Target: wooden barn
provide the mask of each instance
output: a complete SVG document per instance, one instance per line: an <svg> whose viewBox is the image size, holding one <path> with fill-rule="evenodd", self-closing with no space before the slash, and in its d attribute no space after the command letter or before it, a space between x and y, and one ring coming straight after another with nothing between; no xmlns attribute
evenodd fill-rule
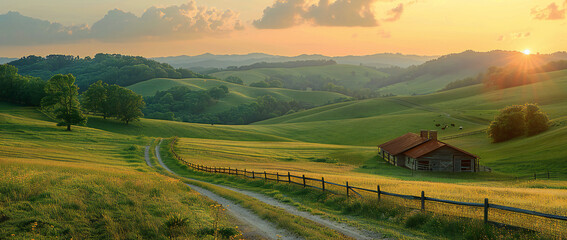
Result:
<svg viewBox="0 0 567 240"><path fill-rule="evenodd" d="M394 165L409 168L414 170L427 171L460 172L474 172L478 171L478 157L474 155L456 147L440 141L437 138L437 131L430 131L422 130L419 135L414 133L408 133L378 146L380 155L389 162Z"/></svg>

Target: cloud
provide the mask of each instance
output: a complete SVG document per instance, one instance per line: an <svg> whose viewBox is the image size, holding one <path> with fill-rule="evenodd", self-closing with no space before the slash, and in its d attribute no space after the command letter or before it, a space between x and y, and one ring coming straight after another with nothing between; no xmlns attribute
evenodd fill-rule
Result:
<svg viewBox="0 0 567 240"><path fill-rule="evenodd" d="M85 25L77 26L64 26L58 23L54 23L24 16L17 12L8 12L8 13L0 15L0 45L33 45L45 43L56 43L73 41L81 38L86 35L88 30Z"/></svg>
<svg viewBox="0 0 567 240"><path fill-rule="evenodd" d="M527 38L531 36L531 32L513 32L515 33L511 33L498 36L497 41L514 40L525 38Z"/></svg>
<svg viewBox="0 0 567 240"><path fill-rule="evenodd" d="M105 17L93 24L91 31L92 37L98 39L113 40L128 39L140 37L199 37L206 35L224 33L243 28L236 12L229 10L222 11L214 8L201 7L197 7L193 0L187 4L162 8L151 7L145 11L141 17L117 9L109 11Z"/></svg>
<svg viewBox="0 0 567 240"><path fill-rule="evenodd" d="M7 45L32 45L58 43L74 42L86 39L93 39L103 41L125 41L141 39L168 39L197 38L205 36L224 34L244 28L239 19L239 14L231 10L220 10L196 5L193 0L186 4L162 8L150 7L139 17L131 13L116 9L110 11L100 20L96 22L90 28L86 25L68 26L24 16L16 12L10 12L6 14L0 15L0 44Z"/></svg>
<svg viewBox="0 0 567 240"><path fill-rule="evenodd" d="M305 4L304 0L278 0L271 6L266 8L263 12L263 18L253 21L253 25L258 28L263 29L278 29L291 27L301 23L303 20L302 16L305 14L304 6Z"/></svg>
<svg viewBox="0 0 567 240"><path fill-rule="evenodd" d="M401 2L398 6L388 11L389 18L384 19L384 21L391 22L399 20L404 10L404 6Z"/></svg>
<svg viewBox="0 0 567 240"><path fill-rule="evenodd" d="M316 25L327 26L356 26L369 27L378 26L378 22L376 19L374 14L371 9L371 5L377 0L338 0L332 3L327 0L320 0L318 4L311 5L304 17L313 20Z"/></svg>
<svg viewBox="0 0 567 240"><path fill-rule="evenodd" d="M253 24L256 28L265 29L273 29L286 28L298 25L304 22L311 22L316 25L323 26L356 26L369 27L378 26L379 24L372 9L372 5L378 0L337 0L333 2L329 0L320 0L315 4L310 4L305 0L277 0L274 4L265 9L261 18L254 21Z"/></svg>
<svg viewBox="0 0 567 240"><path fill-rule="evenodd" d="M546 7L542 9L534 8L530 11L534 19L543 20L557 20L564 19L565 17L566 8L567 4L567 0L563 3L563 7L561 10L558 5L554 2L550 4Z"/></svg>

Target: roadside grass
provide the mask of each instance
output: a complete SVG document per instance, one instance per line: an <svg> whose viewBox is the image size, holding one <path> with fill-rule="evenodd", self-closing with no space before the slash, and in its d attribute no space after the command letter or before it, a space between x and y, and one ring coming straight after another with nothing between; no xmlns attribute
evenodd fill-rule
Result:
<svg viewBox="0 0 567 240"><path fill-rule="evenodd" d="M162 176L152 171L145 165L143 157L144 145L149 142L148 138L117 134L79 126L73 127L73 132L68 132L51 122L39 120L43 117L32 108L0 106L0 135L2 139L0 148L0 239L139 239L170 239L207 238L207 231L215 220L211 201L202 197L178 180ZM221 226L237 234L232 222L221 214ZM25 118L30 115L36 119Z"/></svg>
<svg viewBox="0 0 567 240"><path fill-rule="evenodd" d="M290 161L285 158L280 157L285 148L287 143L280 143L279 148L273 148L277 143L262 143L270 147L260 148L261 143L187 139L181 138L176 145L176 152L182 157L194 163L214 167L225 167L238 168L241 172L246 168L248 172L256 171L256 175L262 177L264 171L284 175L280 179L287 180L287 172L297 176L305 175L310 178L320 179L324 177L325 181L343 184L348 181L350 185L375 190L379 184L382 191L400 194L419 196L422 190L430 197L465 202L483 203L486 197L491 203L564 216L567 216L567 197L562 188L564 181L532 180L517 180L512 176L503 174L483 173L458 174L454 173L415 173L412 178L410 170L392 166L371 155L364 168L355 169L353 165L339 163L348 161L338 159L337 163L311 163L303 161ZM537 231L567 232L567 223L503 212L496 212L491 217L494 221L526 227L535 227ZM472 208L466 208L444 204L428 203L428 210L435 213L459 217L482 219L482 209ZM289 151L297 158L302 155L304 159L312 152L297 151L301 143L291 143L296 151ZM398 205L416 209L421 208L416 201L396 201ZM343 193L346 190L327 185L327 189ZM332 148L328 149L321 148L317 154L325 157L325 151L332 152ZM307 185L320 186L320 182L307 180ZM377 198L371 194L362 194L371 198ZM218 149L227 149L226 153ZM293 181L300 182L300 178ZM529 222L523 221L530 218Z"/></svg>
<svg viewBox="0 0 567 240"><path fill-rule="evenodd" d="M351 239L344 235L310 220L288 213L284 210L267 204L246 195L229 190L206 183L189 179L181 179L182 181L202 187L223 197L233 201L241 206L250 210L260 217L273 223L279 227L287 230L303 238L310 239ZM160 151L162 159L171 170L183 177L194 177L184 165L176 164L171 164L175 161L172 156L167 147L170 141L166 139L162 144ZM162 174L172 175L164 169L160 167Z"/></svg>
<svg viewBox="0 0 567 240"><path fill-rule="evenodd" d="M484 225L479 218L465 218L444 213L434 213L437 207L427 204L428 213L420 213L418 203L412 202L400 203L400 199L383 196L379 202L374 198L352 198L348 199L342 195L336 195L295 185L270 181L218 174L213 174L195 171L175 160L167 149L165 142L162 146L162 156L170 168L181 175L213 183L259 192L305 211L324 216L340 222L345 222L360 227L383 233L385 237L393 237L397 239L508 239L520 238L525 239L545 239L549 237L529 230L509 228L500 228L490 225Z"/></svg>

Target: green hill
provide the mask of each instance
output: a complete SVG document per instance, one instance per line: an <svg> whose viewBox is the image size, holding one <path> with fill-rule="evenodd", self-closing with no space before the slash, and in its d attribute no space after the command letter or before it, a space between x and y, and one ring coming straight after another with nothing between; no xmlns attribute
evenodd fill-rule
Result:
<svg viewBox="0 0 567 240"><path fill-rule="evenodd" d="M364 87L366 83L373 79L380 79L384 78L388 75L372 68L352 65L340 65L319 66L313 67L283 68L265 68L242 71L225 71L212 74L214 76L221 79L225 79L230 76L235 76L241 78L247 86L251 83L262 81L268 78L271 78L284 80L284 87L287 87L285 80L292 81L302 81L302 78L317 76L326 79L330 79L343 86L349 89L359 89Z"/></svg>
<svg viewBox="0 0 567 240"><path fill-rule="evenodd" d="M155 92L169 89L175 86L185 86L195 90L204 90L224 85L229 88L229 94L208 110L209 113L216 113L224 111L241 104L246 104L250 103L258 97L266 95L270 95L277 99L289 101L293 100L310 103L316 106L322 105L333 102L337 99L348 98L347 96L337 93L320 91L304 91L276 88L258 88L229 83L224 81L211 79L163 79L154 79L142 82L129 86L128 88L144 96L153 96Z"/></svg>
<svg viewBox="0 0 567 240"><path fill-rule="evenodd" d="M378 90L383 94L391 93L397 95L417 95L433 93L443 88L449 83L469 77L475 77L480 73L485 73L489 67L519 66L525 68L536 68L548 62L566 58L564 53L526 55L520 52L510 51L505 51L475 52L470 50L461 53L449 54L427 62L418 66L413 66L406 69L400 73L389 76L384 81L392 85L385 86Z"/></svg>

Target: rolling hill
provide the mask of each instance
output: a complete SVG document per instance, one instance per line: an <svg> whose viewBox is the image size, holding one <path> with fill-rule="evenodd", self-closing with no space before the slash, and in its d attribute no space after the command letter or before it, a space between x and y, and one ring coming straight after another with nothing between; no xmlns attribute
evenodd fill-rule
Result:
<svg viewBox="0 0 567 240"><path fill-rule="evenodd" d="M289 101L294 100L309 103L318 106L334 102L336 99L347 98L349 97L338 93L319 91L304 91L276 88L258 88L240 85L213 79L161 79L154 79L135 84L127 87L135 92L144 96L150 96L154 95L156 91L161 91L169 89L175 86L186 86L193 90L204 90L223 85L229 87L229 94L208 110L209 113L216 113L224 111L241 104L247 104L252 102L258 97L268 95L281 100Z"/></svg>
<svg viewBox="0 0 567 240"><path fill-rule="evenodd" d="M214 76L221 79L225 79L230 76L235 76L241 78L247 86L251 83L262 81L268 78L281 79L289 79L295 81L302 81L302 78L309 77L320 77L326 79L330 79L343 86L349 89L359 89L365 87L366 83L373 79L381 79L386 78L387 74L371 68L360 66L339 64L339 65L320 66L312 67L286 68L265 68L242 71L225 71L212 74Z"/></svg>
<svg viewBox="0 0 567 240"><path fill-rule="evenodd" d="M484 73L489 67L513 65L528 68L536 68L548 62L567 58L566 52L560 52L549 54L526 55L520 52L510 51L475 52L470 50L460 53L445 55L436 59L428 61L418 66L414 66L410 67L398 74L393 75L384 80L388 85L378 90L383 93L391 93L397 95L419 95L433 93L441 89L449 83L458 80L468 77L475 77L480 73Z"/></svg>
<svg viewBox="0 0 567 240"><path fill-rule="evenodd" d="M172 66L195 70L211 68L225 68L231 66L239 66L248 65L260 62L282 62L304 60L334 60L341 64L361 65L373 67L387 67L391 66L406 67L413 65L418 65L437 57L429 56L407 55L396 53L384 53L361 56L335 56L335 57L319 55L302 55L291 57L272 55L261 53L253 53L242 55L216 55L209 53L195 56L177 56L153 58L154 60L172 65Z"/></svg>

